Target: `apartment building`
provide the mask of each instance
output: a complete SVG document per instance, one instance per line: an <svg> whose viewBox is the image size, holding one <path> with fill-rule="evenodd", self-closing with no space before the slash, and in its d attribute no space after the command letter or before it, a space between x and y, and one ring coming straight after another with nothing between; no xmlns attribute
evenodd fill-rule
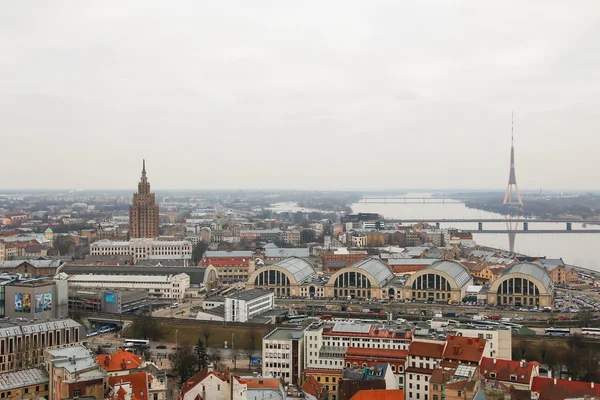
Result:
<svg viewBox="0 0 600 400"><path fill-rule="evenodd" d="M70 346L77 344L85 337L85 330L83 326L71 319L52 319L36 322L0 322L0 373L15 371L40 365L44 359L44 350L51 348Z"/></svg>
<svg viewBox="0 0 600 400"><path fill-rule="evenodd" d="M376 351L383 349L390 350L405 350L409 348L412 336L412 328L402 326L390 326L352 322L338 321L334 323L325 323L322 321L311 324L304 332L304 377L313 375L319 383L331 384L330 390L333 396L337 396L333 383L340 379L342 370L347 367L348 362L352 368L353 361L346 360L348 348L370 349ZM395 374L397 382L404 382L403 369L396 368Z"/></svg>
<svg viewBox="0 0 600 400"><path fill-rule="evenodd" d="M300 245L301 241L301 235L299 230L290 230L288 231L283 231L282 234L282 239L284 243L287 243L296 246Z"/></svg>
<svg viewBox="0 0 600 400"><path fill-rule="evenodd" d="M296 385L300 384L303 367L304 335L304 330L300 328L277 328L264 337L262 343L262 375L276 377L288 384L292 384Z"/></svg>
<svg viewBox="0 0 600 400"><path fill-rule="evenodd" d="M428 341L416 340L411 343L408 353L407 364L405 370L405 395L407 400L429 400L429 381L434 370L439 364L442 361L446 343L441 341Z"/></svg>
<svg viewBox="0 0 600 400"><path fill-rule="evenodd" d="M484 356L491 358L512 359L512 333L510 328L500 327L492 329L486 329L482 327L469 327L461 326L452 329L448 329L447 333L451 335L473 338L485 339Z"/></svg>

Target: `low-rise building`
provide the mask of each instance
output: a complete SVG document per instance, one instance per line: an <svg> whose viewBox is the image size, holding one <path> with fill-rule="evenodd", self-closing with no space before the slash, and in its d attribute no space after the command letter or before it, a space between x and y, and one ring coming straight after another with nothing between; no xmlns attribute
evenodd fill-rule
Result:
<svg viewBox="0 0 600 400"><path fill-rule="evenodd" d="M398 388L404 388L404 370L408 355L408 350L392 349L382 349L353 347L348 347L345 355L344 362L346 368L370 368L380 364L388 364L391 371L396 377Z"/></svg>
<svg viewBox="0 0 600 400"><path fill-rule="evenodd" d="M438 367L434 370L429 383L429 399L434 400L456 400L473 399L479 387L479 380L478 367L473 365L447 365Z"/></svg>
<svg viewBox="0 0 600 400"><path fill-rule="evenodd" d="M264 337L262 343L262 375L276 377L289 384L299 385L303 368L303 357L304 345L303 341L304 335L303 329L293 328L277 328Z"/></svg>
<svg viewBox="0 0 600 400"><path fill-rule="evenodd" d="M32 278L47 277L56 275L58 270L66 263L62 260L55 259L51 260L10 260L7 253L7 260L0 262L0 273L19 274L25 277Z"/></svg>
<svg viewBox="0 0 600 400"><path fill-rule="evenodd" d="M56 281L51 278L32 278L34 279L15 280L2 286L0 293L4 289L4 297L0 301L2 304L2 316L32 320L34 319L41 320L51 318L60 318L68 315L68 288L66 282L62 281Z"/></svg>
<svg viewBox="0 0 600 400"><path fill-rule="evenodd" d="M117 313L118 314L132 312L146 307L149 303L149 293L145 290L116 290L93 288L80 289L72 287L69 291L69 312L76 311Z"/></svg>
<svg viewBox="0 0 600 400"><path fill-rule="evenodd" d="M548 400L579 399L596 399L600 398L600 385L595 384L595 382L585 382L562 379L548 378L537 376L533 378L531 389L531 399Z"/></svg>
<svg viewBox="0 0 600 400"><path fill-rule="evenodd" d="M172 260L176 259L187 260L191 259L192 251L192 244L187 241L166 241L142 238L121 242L105 240L100 240L95 242L90 245L90 255L102 256L129 255L133 257L135 261L144 259L157 260Z"/></svg>
<svg viewBox="0 0 600 400"><path fill-rule="evenodd" d="M92 275L94 274L81 275L63 276L62 279L67 279L70 288L96 288L145 290L149 292L150 297L170 299L180 299L184 298L185 292L190 286L190 278L186 273L181 273L176 275L159 276L147 275Z"/></svg>
<svg viewBox="0 0 600 400"><path fill-rule="evenodd" d="M182 385L179 391L178 400L194 400L203 399L226 400L248 400L247 392L248 390L248 384L238 376L213 370L212 365L199 371L186 381Z"/></svg>
<svg viewBox="0 0 600 400"><path fill-rule="evenodd" d="M42 368L29 368L12 372L4 372L0 374L0 398L5 399L30 399L37 395L40 398L48 398L49 394L49 380L47 372Z"/></svg>
<svg viewBox="0 0 600 400"><path fill-rule="evenodd" d="M230 322L247 322L253 318L267 311L273 310L275 305L273 292L269 290L259 289L251 289L229 295L225 298L225 321Z"/></svg>
<svg viewBox="0 0 600 400"><path fill-rule="evenodd" d="M408 358L405 370L405 392L407 400L417 399L422 400L428 399L429 395L429 381L434 371L442 360L446 344L445 342L435 341L420 341L414 340L411 344L408 353Z"/></svg>
<svg viewBox="0 0 600 400"><path fill-rule="evenodd" d="M474 338L485 339L485 343L484 356L492 358L511 359L512 355L512 332L510 328L502 327L497 327L484 329L483 327L474 327L461 325L447 330L448 334L459 336Z"/></svg>
<svg viewBox="0 0 600 400"><path fill-rule="evenodd" d="M479 366L479 370L481 377L489 381L494 381L523 390L529 390L532 386L533 379L539 376L539 363L534 361L530 362L507 359L483 357Z"/></svg>
<svg viewBox="0 0 600 400"><path fill-rule="evenodd" d="M282 239L284 243L286 243L290 244L294 246L299 246L301 242L301 238L300 231L298 230L288 230L282 232Z"/></svg>
<svg viewBox="0 0 600 400"><path fill-rule="evenodd" d="M108 376L105 370L98 364L94 354L82 345L74 345L76 346L50 349L45 350L45 364L49 377L50 384L49 389L50 396L48 400L57 400L83 397L104 398L105 392L108 382Z"/></svg>
<svg viewBox="0 0 600 400"><path fill-rule="evenodd" d="M390 369L388 364L377 364L369 368L364 368L352 369L348 368L343 371L341 378L338 384L337 400L349 400L360 391L367 390L398 390L396 379Z"/></svg>

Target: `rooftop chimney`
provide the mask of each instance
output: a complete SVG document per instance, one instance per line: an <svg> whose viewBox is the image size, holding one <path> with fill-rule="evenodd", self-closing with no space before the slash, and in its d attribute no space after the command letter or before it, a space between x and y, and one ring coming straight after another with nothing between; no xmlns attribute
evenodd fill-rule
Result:
<svg viewBox="0 0 600 400"><path fill-rule="evenodd" d="M495 357L494 360L494 364L496 364L497 359Z"/></svg>
<svg viewBox="0 0 600 400"><path fill-rule="evenodd" d="M557 381L556 377L555 379L554 377L554 385L556 385Z"/></svg>
<svg viewBox="0 0 600 400"><path fill-rule="evenodd" d="M594 388L594 384L595 385L593 381L591 383L591 388Z"/></svg>

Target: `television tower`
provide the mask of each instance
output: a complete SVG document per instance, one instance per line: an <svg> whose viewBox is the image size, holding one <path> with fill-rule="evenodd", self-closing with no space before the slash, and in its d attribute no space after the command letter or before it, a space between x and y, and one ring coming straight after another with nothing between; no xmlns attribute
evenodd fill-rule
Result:
<svg viewBox="0 0 600 400"><path fill-rule="evenodd" d="M523 205L522 199L520 195L516 179L515 169L514 154L514 113L512 117L511 134L511 149L510 166L510 170L509 179L505 195L504 202L505 205L520 206L522 207ZM513 186L514 188L515 195L513 201Z"/></svg>

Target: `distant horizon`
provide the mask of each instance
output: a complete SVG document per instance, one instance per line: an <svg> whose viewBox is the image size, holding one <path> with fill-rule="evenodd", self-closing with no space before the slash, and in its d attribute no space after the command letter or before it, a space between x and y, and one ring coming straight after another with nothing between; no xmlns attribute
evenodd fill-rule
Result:
<svg viewBox="0 0 600 400"><path fill-rule="evenodd" d="M473 193L495 193L504 194L505 189L469 189L465 188L455 189L426 188L418 189L414 188L402 189L316 189L304 188L300 189L296 188L229 188L213 189L215 188L199 189L181 188L179 189L151 189L155 193L184 192L269 192L273 193L282 192L331 192L362 193L366 194L371 193L375 193L379 194L384 193L396 194L407 193L458 193L462 192ZM58 193L69 192L70 194L96 192L112 192L135 193L137 189L103 188L77 189L68 188L40 189L18 189L0 189L0 195L14 194L43 193ZM595 194L600 194L600 189L542 189L542 195L546 193ZM520 188L521 194L539 194L539 189L524 189Z"/></svg>

